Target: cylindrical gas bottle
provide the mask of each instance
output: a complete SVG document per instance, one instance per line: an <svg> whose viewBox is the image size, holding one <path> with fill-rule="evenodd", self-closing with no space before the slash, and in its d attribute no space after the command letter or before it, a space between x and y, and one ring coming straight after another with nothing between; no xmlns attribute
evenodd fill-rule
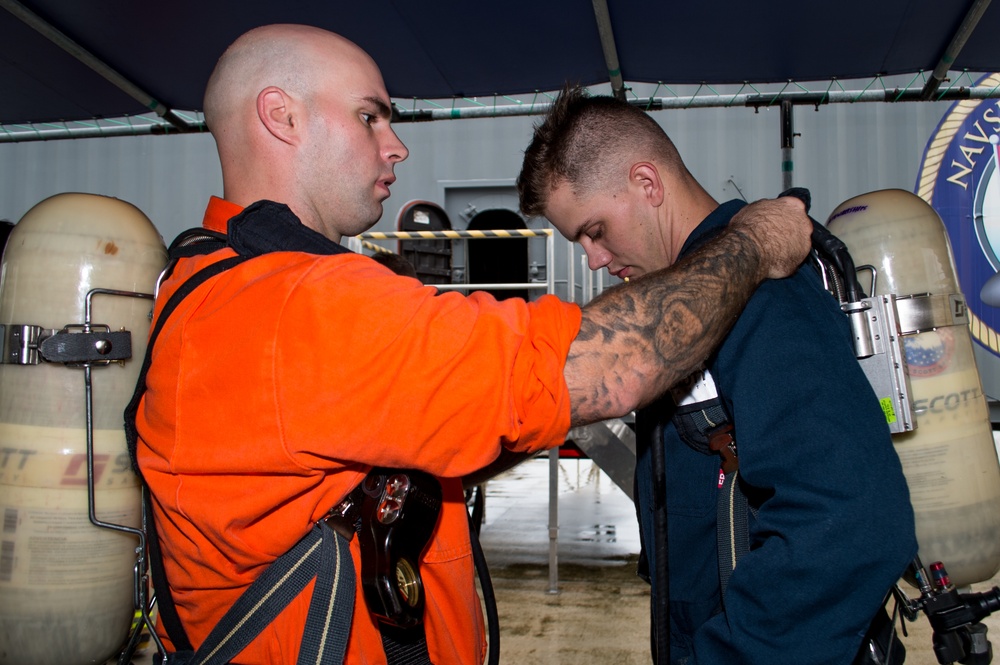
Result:
<svg viewBox="0 0 1000 665"><path fill-rule="evenodd" d="M127 636L133 616L133 576L138 540L134 535L93 525L89 520L85 372L63 363L22 364L11 357L13 328L31 325L50 331L84 324L87 293L96 288L151 294L167 258L163 241L149 219L133 205L111 197L70 193L50 197L29 210L10 233L0 268L0 324L6 328L5 358L0 367L0 561L0 663L11 665L100 663L115 655ZM131 333L132 359L92 368L95 513L99 521L139 528L141 511L140 484L130 468L123 427L123 411L131 397L146 348L152 300L133 297L97 295L92 298L91 322Z"/></svg>
<svg viewBox="0 0 1000 665"><path fill-rule="evenodd" d="M967 325L928 314L924 323L908 331L901 315L900 323L916 421L915 430L892 436L907 480L915 516L920 559L925 566L938 561L943 562L954 584L961 586L988 580L1000 569L1000 470L987 407ZM847 245L856 266L872 265L876 272L875 295L895 294L899 307L931 301L924 296L941 296L962 319L965 314L951 247L943 222L933 208L917 196L904 190L882 190L855 197L841 204L831 214L826 226Z"/></svg>

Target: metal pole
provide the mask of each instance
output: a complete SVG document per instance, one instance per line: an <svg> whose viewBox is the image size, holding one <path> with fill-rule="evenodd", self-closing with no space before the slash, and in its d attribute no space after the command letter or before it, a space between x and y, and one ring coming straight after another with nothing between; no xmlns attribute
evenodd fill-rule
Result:
<svg viewBox="0 0 1000 665"><path fill-rule="evenodd" d="M921 88L875 89L857 91L833 90L822 92L803 92L797 91L769 94L751 93L689 96L681 97L652 97L628 102L650 112L671 109L751 107L756 108L771 108L788 99L794 104L816 106L839 103L886 103L923 101ZM158 134L167 134L177 131L167 123L139 116L145 124L125 125L112 125L100 120L88 121L87 126L54 126L50 124L0 125L0 143L32 142L36 141ZM521 104L444 109L394 110L394 122L409 122L540 115L549 110L550 103ZM950 88L933 94L933 101L949 101L973 99L1000 99L1000 86L974 86ZM190 122L184 131L195 132L207 130L203 121ZM0 0L1 6L11 0Z"/></svg>
<svg viewBox="0 0 1000 665"><path fill-rule="evenodd" d="M921 100L928 100L932 97L940 85L945 79L947 73L967 41L975 29L989 5L991 0L976 0L970 8L952 39L921 92Z"/></svg>
<svg viewBox="0 0 1000 665"><path fill-rule="evenodd" d="M613 30L606 0L592 0L594 11L613 95L617 99L625 101L625 88L621 72Z"/></svg>
<svg viewBox="0 0 1000 665"><path fill-rule="evenodd" d="M791 101L787 100L781 102L780 111L781 133L781 142L782 162L781 166L782 174L782 192L790 189L793 185L793 157L792 155L794 139L793 125L793 105Z"/></svg>
<svg viewBox="0 0 1000 665"><path fill-rule="evenodd" d="M548 593L558 593L558 447L549 450L549 584ZM554 294L555 280L555 258L554 235L550 233L546 239L547 280L549 294ZM569 300L572 301L572 286L571 283L568 287ZM570 243L570 251L572 251L572 243Z"/></svg>
<svg viewBox="0 0 1000 665"><path fill-rule="evenodd" d="M442 291L451 290L521 290L525 289L534 290L546 290L549 288L547 283L541 283L530 282L526 283L487 283L465 284L434 284L435 288Z"/></svg>
<svg viewBox="0 0 1000 665"><path fill-rule="evenodd" d="M551 448L549 452L549 549L549 584L548 593L558 593L558 480L559 453L557 448Z"/></svg>

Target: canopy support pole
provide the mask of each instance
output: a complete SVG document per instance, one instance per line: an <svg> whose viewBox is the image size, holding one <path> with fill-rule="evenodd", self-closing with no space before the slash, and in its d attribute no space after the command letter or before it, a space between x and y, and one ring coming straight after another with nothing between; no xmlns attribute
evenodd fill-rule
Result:
<svg viewBox="0 0 1000 665"><path fill-rule="evenodd" d="M181 131L193 131L199 128L190 125L172 110L155 99L69 37L16 0L0 0L0 6L69 54L83 64L87 66L128 95Z"/></svg>
<svg viewBox="0 0 1000 665"><path fill-rule="evenodd" d="M939 61L921 92L921 99L925 101L931 98L944 80L955 60L978 24L992 0L975 0Z"/></svg>
<svg viewBox="0 0 1000 665"><path fill-rule="evenodd" d="M612 90L613 97L623 101L626 99L624 82L621 72L613 29L611 23L607 0L592 0L593 7Z"/></svg>
<svg viewBox="0 0 1000 665"><path fill-rule="evenodd" d="M793 187L793 160L792 153L794 145L793 117L794 105L790 100L782 100L780 104L780 121L781 125L780 136L782 156L781 166L782 176L782 192Z"/></svg>

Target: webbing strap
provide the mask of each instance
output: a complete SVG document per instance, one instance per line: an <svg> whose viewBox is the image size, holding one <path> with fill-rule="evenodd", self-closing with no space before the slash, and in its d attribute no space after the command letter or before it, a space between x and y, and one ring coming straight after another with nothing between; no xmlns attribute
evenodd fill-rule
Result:
<svg viewBox="0 0 1000 665"><path fill-rule="evenodd" d="M298 665L307 665L343 662L354 607L355 581L355 571L348 544L348 540L324 524L320 528L323 539L319 568L301 643ZM335 548L330 546L331 541L336 544Z"/></svg>
<svg viewBox="0 0 1000 665"><path fill-rule="evenodd" d="M146 377L150 367L154 343L170 314L184 298L205 281L244 260L244 257L237 256L219 261L201 270L182 284L166 303L150 335L144 359L137 380L135 391L124 411L124 426L127 446L134 472L141 478L141 473L137 460L137 449L138 435L136 421L139 405L146 390ZM150 570L156 592L159 617L176 649L189 651L192 647L177 614L165 575L153 515L150 493L145 492L144 508L147 512L146 523Z"/></svg>
<svg viewBox="0 0 1000 665"><path fill-rule="evenodd" d="M176 611L166 578L152 514L151 500L147 492L148 512L147 530L150 564L160 617L177 651L167 656L167 664L196 663L200 665L218 665L227 663L251 642L313 578L317 577L300 648L299 665L342 663L345 649L354 606L355 573L347 541L324 525L315 527L295 547L272 564L248 589L215 627L198 651L194 652ZM149 339L147 350L132 399L125 410L125 428L129 451L135 471L139 473L136 457L137 433L135 421L140 401L146 389L146 376L150 366L154 344L166 320L183 299L208 279L247 259L243 256L235 256L214 263L199 271L178 288L164 306Z"/></svg>
<svg viewBox="0 0 1000 665"><path fill-rule="evenodd" d="M721 594L723 605L729 579L739 559L749 551L749 534L748 501L738 482L738 470L725 475L724 483L720 490L717 508L717 544Z"/></svg>
<svg viewBox="0 0 1000 665"><path fill-rule="evenodd" d="M417 627L402 629L383 624L379 626L383 647L388 663L395 665L432 665L428 652L422 623Z"/></svg>
<svg viewBox="0 0 1000 665"><path fill-rule="evenodd" d="M155 595L158 612L158 620L163 626L175 649L180 652L193 653L193 648L176 611L166 578L161 549L153 515L152 499L149 490L143 490L143 508L146 514L145 519L149 570Z"/></svg>
<svg viewBox="0 0 1000 665"><path fill-rule="evenodd" d="M134 393L124 412L124 426L129 454L134 472L141 477L136 455L138 436L136 421L139 404L146 390L146 377L151 364L152 352L155 341L169 315L186 296L208 279L245 260L247 257L235 256L214 263L197 272L178 288L164 306L149 338L145 356L139 374Z"/></svg>
<svg viewBox="0 0 1000 665"><path fill-rule="evenodd" d="M291 549L270 565L241 596L219 622L194 654L177 652L167 662L195 665L224 665L241 652L303 590L310 580L316 578L297 665L332 665L342 663L349 631L342 628L350 625L353 613L355 577L348 541L321 522L309 532Z"/></svg>

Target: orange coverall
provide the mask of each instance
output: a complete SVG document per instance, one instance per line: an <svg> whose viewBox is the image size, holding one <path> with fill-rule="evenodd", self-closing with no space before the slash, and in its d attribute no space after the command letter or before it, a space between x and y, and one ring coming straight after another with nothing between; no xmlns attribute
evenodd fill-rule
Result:
<svg viewBox="0 0 1000 665"><path fill-rule="evenodd" d="M274 252L247 261L202 284L171 314L157 341L138 418L138 462L152 494L166 572L177 610L193 645L199 645L219 619L268 564L285 552L376 466L422 469L440 477L445 498L438 524L420 563L426 592L425 627L429 654L434 663L482 663L485 653L484 624L475 582L461 477L490 463L504 446L516 451L536 451L562 444L570 423L569 397L563 373L566 356L580 325L580 308L546 295L531 304L518 300L497 301L485 294L440 293L358 254L323 256L297 252ZM296 662L312 584L235 660L246 665ZM367 609L360 585L360 558L357 537L350 543L358 579L346 663L385 663L379 632ZM198 269L234 253L225 249L210 255L181 260L157 298L156 314L175 289ZM213 197L205 214L204 227L221 232L240 207Z"/></svg>

